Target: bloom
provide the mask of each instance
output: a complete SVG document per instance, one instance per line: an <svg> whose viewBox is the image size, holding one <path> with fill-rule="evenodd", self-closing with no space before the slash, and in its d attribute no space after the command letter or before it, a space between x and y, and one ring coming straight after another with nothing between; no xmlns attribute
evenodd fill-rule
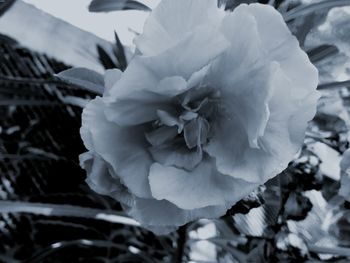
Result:
<svg viewBox="0 0 350 263"><path fill-rule="evenodd" d="M135 56L124 73L117 70L106 71L104 95L91 101L83 111L81 134L86 147L89 151L81 156L81 162L88 174L87 182L96 192L110 196L121 202L126 212L146 227L157 233L166 233L181 225L199 218L213 218L221 216L234 204L258 186L282 171L300 148L308 121L314 116L318 97L316 90L318 80L317 71L288 29L281 15L272 7L258 4L240 5L231 14L219 9L213 0L163 0L146 21L143 33L134 41L140 54Z"/></svg>

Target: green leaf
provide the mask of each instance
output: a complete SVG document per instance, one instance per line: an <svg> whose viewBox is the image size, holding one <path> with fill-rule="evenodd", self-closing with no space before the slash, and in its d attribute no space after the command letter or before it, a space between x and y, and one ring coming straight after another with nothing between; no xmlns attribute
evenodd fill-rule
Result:
<svg viewBox="0 0 350 263"><path fill-rule="evenodd" d="M131 0L94 0L90 3L89 7L89 11L92 12L108 12L112 11L129 10L133 10L150 11L151 9L147 6L137 1Z"/></svg>
<svg viewBox="0 0 350 263"><path fill-rule="evenodd" d="M303 16L319 11L323 9L330 9L336 7L350 5L350 1L348 0L336 0L330 1L326 0L328 1L324 1L317 3L306 5L302 5L295 8L287 12L284 16L285 21L288 22L292 20L301 16Z"/></svg>
<svg viewBox="0 0 350 263"><path fill-rule="evenodd" d="M102 75L92 70L91 70L84 68L74 68L63 71L56 75L56 77L69 84L77 86L93 92L98 94L102 94L104 89L104 79Z"/></svg>

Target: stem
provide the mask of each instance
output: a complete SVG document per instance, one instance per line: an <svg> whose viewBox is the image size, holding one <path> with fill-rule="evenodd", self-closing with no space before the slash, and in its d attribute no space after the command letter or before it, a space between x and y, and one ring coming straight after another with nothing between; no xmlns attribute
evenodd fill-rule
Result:
<svg viewBox="0 0 350 263"><path fill-rule="evenodd" d="M174 259L174 263L180 263L184 262L182 261L184 256L185 246L187 238L187 226L185 225L183 226L181 226L177 231L178 235L177 244L177 251L175 252Z"/></svg>

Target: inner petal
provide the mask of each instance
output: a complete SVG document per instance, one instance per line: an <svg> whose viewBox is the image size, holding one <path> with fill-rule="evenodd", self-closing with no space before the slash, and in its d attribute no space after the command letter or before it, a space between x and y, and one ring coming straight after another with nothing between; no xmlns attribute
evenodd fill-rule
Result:
<svg viewBox="0 0 350 263"><path fill-rule="evenodd" d="M165 166L174 166L183 169L191 171L201 162L203 157L203 153L201 147L198 147L195 149L190 150L180 142L176 141L172 144L165 144L157 146L153 146L148 149L155 161Z"/></svg>
<svg viewBox="0 0 350 263"><path fill-rule="evenodd" d="M175 126L179 127L178 128L178 133L180 133L183 129L183 121L181 120L177 117L166 111L161 110L157 110L157 114L161 123L162 124L163 124L170 127Z"/></svg>
<svg viewBox="0 0 350 263"><path fill-rule="evenodd" d="M145 134L145 136L148 142L153 146L158 146L169 141L177 136L178 133L176 128L175 127L175 126L170 127L166 126L163 126L151 132Z"/></svg>
<svg viewBox="0 0 350 263"><path fill-rule="evenodd" d="M197 117L199 118L194 119L187 123L184 127L184 137L186 144L189 149L191 149L197 146L199 146L205 143L206 143L209 131L209 123L204 118L200 117Z"/></svg>

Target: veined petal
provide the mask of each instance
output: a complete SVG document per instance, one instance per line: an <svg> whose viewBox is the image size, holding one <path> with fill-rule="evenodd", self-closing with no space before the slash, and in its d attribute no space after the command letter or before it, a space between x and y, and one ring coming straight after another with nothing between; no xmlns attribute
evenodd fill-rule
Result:
<svg viewBox="0 0 350 263"><path fill-rule="evenodd" d="M218 9L215 1L209 0L163 0L153 11L145 23L143 34L139 35L135 40L135 43L138 49L145 55L156 55L175 45L199 26L206 24L213 26L217 26L219 25L224 14L222 10Z"/></svg>
<svg viewBox="0 0 350 263"><path fill-rule="evenodd" d="M242 198L250 193L257 185L225 175L220 174L215 167L210 161L203 161L193 170L189 172L178 168L166 166L156 163L151 166L149 178L153 197L159 200L166 199L180 208L185 209L193 209L219 205L220 206L224 206L228 203L232 204L238 201Z"/></svg>
<svg viewBox="0 0 350 263"><path fill-rule="evenodd" d="M86 146L89 150L95 152L112 167L116 177L120 178L121 182L134 194L138 196L147 198L151 196L148 180L149 170L152 160L146 149L147 143L144 138L143 129L123 128L107 120L103 112L104 106L102 99L98 97L89 102L82 114L82 125L81 132L83 139L88 135ZM110 143L113 143L112 148Z"/></svg>

